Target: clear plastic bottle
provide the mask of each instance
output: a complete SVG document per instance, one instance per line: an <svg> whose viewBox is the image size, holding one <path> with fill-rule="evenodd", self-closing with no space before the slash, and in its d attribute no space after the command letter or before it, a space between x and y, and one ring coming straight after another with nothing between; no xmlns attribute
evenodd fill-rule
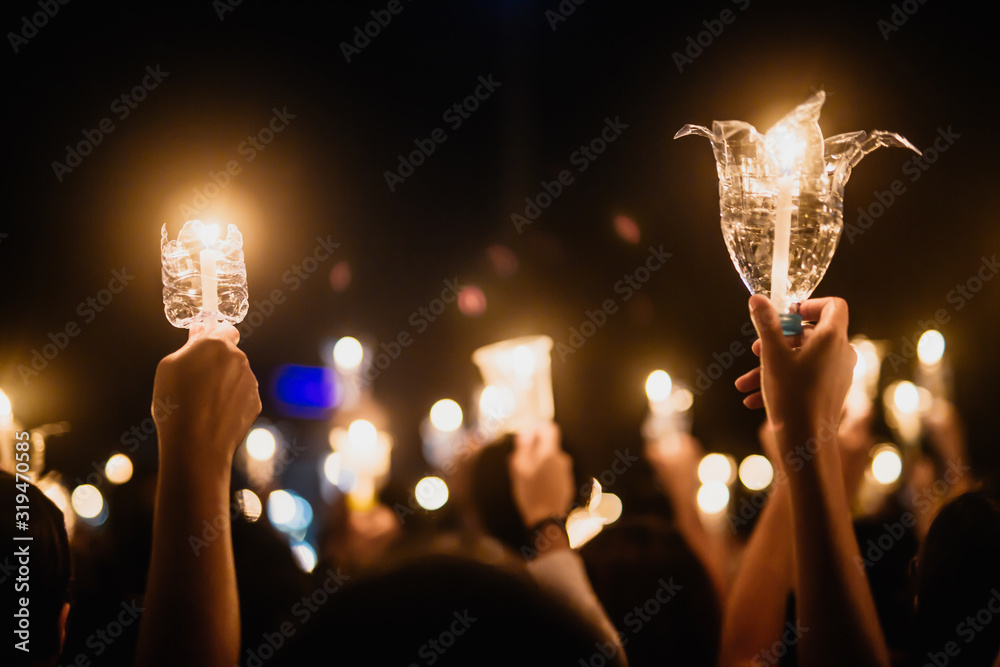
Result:
<svg viewBox="0 0 1000 667"><path fill-rule="evenodd" d="M205 225L199 220L190 220L184 224L175 242L168 240L165 224L161 230L161 255L164 309L168 321L177 328L189 328L193 323L207 319L224 320L235 325L242 321L248 310L247 280L241 234L235 225L229 224L225 238L216 238L219 229L213 225ZM218 310L213 313L204 309L205 300L203 286L212 287L211 266L214 263ZM207 302L213 302L210 295Z"/></svg>

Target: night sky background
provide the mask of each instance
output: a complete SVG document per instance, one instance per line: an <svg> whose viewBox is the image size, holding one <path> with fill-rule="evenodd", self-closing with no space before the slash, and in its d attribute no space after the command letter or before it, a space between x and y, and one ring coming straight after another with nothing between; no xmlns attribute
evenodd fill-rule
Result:
<svg viewBox="0 0 1000 667"><path fill-rule="evenodd" d="M401 0L402 11L347 63L341 45L388 3L140 2L121 4L71 2L15 49L8 33L25 31L22 18L40 11L37 3L18 0L3 7L7 211L0 226L0 382L23 426L70 421L72 432L49 441L48 464L72 480L123 447L121 436L148 417L155 364L186 340L163 316L159 255L160 227L174 237L211 177L236 159L241 170L198 216L236 223L244 235L251 305L280 288L288 299L241 343L262 386L263 413L309 447L297 465L310 467L326 449L327 422L285 418L267 392L276 368L285 363L321 365L323 345L343 334L385 342L408 330L415 339L373 385L396 441L396 483L405 485L420 475L418 424L436 399L452 396L471 418L479 375L469 356L476 347L516 335L547 334L560 343L609 297L620 308L574 355L553 358L556 417L583 471L607 468L617 447L637 446L646 406L643 381L657 367L690 385L736 340L748 346L746 290L731 263L719 230L717 173L708 143L701 139L671 140L682 125L740 118L764 129L820 88L829 95L820 121L825 135L873 128L897 131L924 149L948 127L958 138L917 178L903 169L914 155L897 149L876 151L856 168L846 190L844 223L851 225L898 178L906 189L862 235L843 239L816 296L841 295L851 304L851 332L891 341L897 353L942 308L958 407L967 423L975 463L997 467L995 378L1000 367L1000 280L990 281L960 308L947 296L1000 250L995 191L995 25L970 3L909 0L890 33L890 2L786 3L751 0L685 3L586 0L553 29L545 12L558 10L558 1L494 0L437 3ZM693 430L709 450L751 453L761 413L748 413L731 383L756 361L746 352L694 403ZM453 304L419 335L409 320L453 279L482 288L488 304L482 316L466 316ZM520 234L510 218L565 168L576 180ZM383 174L440 126L448 138L392 192ZM341 247L294 291L281 277L328 235ZM614 284L644 263L651 245L673 255L628 302ZM573 152L599 135L608 117L628 126L583 173L570 162ZM114 128L73 171L57 175L52 166L107 117ZM456 130L441 115L474 91L482 75L501 84ZM98 294L123 266L135 279L89 322L77 306ZM81 330L37 376L18 372L71 321ZM250 162L239 145L268 124L275 108L295 116ZM169 73L125 118L115 101L143 81L147 66ZM734 19L679 71L676 59L725 9ZM155 438L136 451L140 473L155 469ZM619 215L635 221L639 239L615 231ZM883 385L913 371L884 367Z"/></svg>

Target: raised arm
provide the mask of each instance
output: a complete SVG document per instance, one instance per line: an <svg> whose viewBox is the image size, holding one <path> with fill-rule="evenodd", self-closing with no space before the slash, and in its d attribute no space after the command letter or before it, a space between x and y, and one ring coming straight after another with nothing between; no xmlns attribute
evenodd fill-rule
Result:
<svg viewBox="0 0 1000 667"><path fill-rule="evenodd" d="M159 469L153 532L153 545L136 664L147 666L171 665L229 667L239 662L240 621L230 527L230 471L233 454L261 409L257 383L245 355L236 347L238 332L230 325L219 325L207 333L200 327L192 330L187 345L160 361L154 383L153 416L157 424L159 447ZM167 401L178 406L170 415L160 414L154 406ZM205 533L206 522L214 531Z"/></svg>
<svg viewBox="0 0 1000 667"><path fill-rule="evenodd" d="M844 300L832 298L809 300L800 307L804 319L818 322L799 348L792 349L781 332L777 314L767 299L757 294L750 299L751 316L761 341L761 370L758 376L762 398L787 472L794 543L794 568L800 636L798 647L801 665L889 665L889 656L865 574L853 565L860 556L852 527L848 501L845 492L836 436L856 357L847 337L848 311ZM747 398L747 405L753 404L755 394Z"/></svg>
<svg viewBox="0 0 1000 667"><path fill-rule="evenodd" d="M724 611L720 665L725 666L767 664L772 656L769 652L788 630L785 626L788 595L793 589L793 544L790 496L787 477L780 462L773 432L766 426L761 429L761 439L776 471L772 489L754 529L731 587Z"/></svg>
<svg viewBox="0 0 1000 667"><path fill-rule="evenodd" d="M564 602L603 637L602 646L614 646L609 665L625 666L627 662L619 635L593 590L581 557L571 549L565 530L545 521L551 519L564 521L572 503L574 494L571 457L560 447L560 433L555 423L541 425L534 433L518 436L510 462L512 494L522 520L530 535L529 546L539 554L528 563L528 570L540 587Z"/></svg>

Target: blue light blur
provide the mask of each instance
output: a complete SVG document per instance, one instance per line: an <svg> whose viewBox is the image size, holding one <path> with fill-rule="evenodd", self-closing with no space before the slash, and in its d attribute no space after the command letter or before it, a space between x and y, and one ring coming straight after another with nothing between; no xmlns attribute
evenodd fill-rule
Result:
<svg viewBox="0 0 1000 667"><path fill-rule="evenodd" d="M275 400L280 411L287 416L310 419L325 419L331 410L339 405L344 395L335 372L330 368L287 364L278 368L272 386L272 396Z"/></svg>

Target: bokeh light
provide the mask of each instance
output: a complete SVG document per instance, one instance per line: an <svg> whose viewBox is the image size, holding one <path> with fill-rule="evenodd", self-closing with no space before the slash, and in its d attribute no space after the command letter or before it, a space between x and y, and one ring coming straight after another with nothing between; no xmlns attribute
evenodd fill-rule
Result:
<svg viewBox="0 0 1000 667"><path fill-rule="evenodd" d="M896 409L905 414L910 414L918 411L920 406L920 395L918 389L912 382L906 381L902 381L897 384L893 392L893 402Z"/></svg>
<svg viewBox="0 0 1000 667"><path fill-rule="evenodd" d="M459 310L462 314L471 317L481 316L486 310L487 304L486 296L482 289L477 286L471 285L462 288L459 293L457 301Z"/></svg>
<svg viewBox="0 0 1000 667"><path fill-rule="evenodd" d="M883 485L890 485L894 483L899 479L902 472L902 460L898 449L889 443L878 447L877 452L873 458L871 464L871 471L876 480Z"/></svg>
<svg viewBox="0 0 1000 667"><path fill-rule="evenodd" d="M728 507L730 496L729 488L725 482L710 481L702 484L697 493L697 503L701 511L707 514L712 515L718 514L722 512Z"/></svg>
<svg viewBox="0 0 1000 667"><path fill-rule="evenodd" d="M931 329L923 333L918 342L917 351L920 362L928 366L932 366L940 362L943 356L945 349L945 341L943 336L939 331Z"/></svg>
<svg viewBox="0 0 1000 667"><path fill-rule="evenodd" d="M441 478L434 476L429 476L421 479L417 484L415 488L415 497L418 504L424 509L433 511L442 507L447 501L449 497L449 493L447 485Z"/></svg>
<svg viewBox="0 0 1000 667"><path fill-rule="evenodd" d="M493 245L488 248L486 252L488 260L498 275L502 278L510 278L517 272L519 263L515 254L507 246L501 245Z"/></svg>
<svg viewBox="0 0 1000 667"><path fill-rule="evenodd" d="M105 466L105 475L109 482L113 484L123 484L127 482L132 478L133 472L133 465L131 460L127 455L120 453L116 453L109 458Z"/></svg>
<svg viewBox="0 0 1000 667"><path fill-rule="evenodd" d="M335 345L333 351L334 362L337 368L341 370L353 370L359 367L364 356L362 344L354 337L347 336L339 339Z"/></svg>
<svg viewBox="0 0 1000 667"><path fill-rule="evenodd" d="M670 397L672 390L672 379L666 371L662 370L654 370L647 378L645 385L646 395L651 402L661 402Z"/></svg>
<svg viewBox="0 0 1000 667"><path fill-rule="evenodd" d="M323 468L325 477L332 485L339 485L342 469L341 453L337 452L333 452L326 457Z"/></svg>
<svg viewBox="0 0 1000 667"><path fill-rule="evenodd" d="M463 413L461 408L455 400L447 399L443 399L434 403L430 411L430 419L433 426L440 431L451 432L456 430L462 425L463 419Z"/></svg>
<svg viewBox="0 0 1000 667"><path fill-rule="evenodd" d="M267 506L268 519L276 526L282 526L287 524L293 518L295 511L295 502L293 496L287 491L279 489L271 492L268 497Z"/></svg>
<svg viewBox="0 0 1000 667"><path fill-rule="evenodd" d="M739 477L744 486L749 489L755 491L764 489L772 483L774 473L770 462L767 458L761 455L754 454L747 457L740 463L739 470Z"/></svg>
<svg viewBox="0 0 1000 667"><path fill-rule="evenodd" d="M95 486L88 484L83 484L75 488L71 495L71 501L73 509L79 517L86 519L93 519L99 516L104 508L104 500L102 494Z"/></svg>
<svg viewBox="0 0 1000 667"><path fill-rule="evenodd" d="M313 517L313 511L311 505L299 495L291 491L278 489L274 491L269 495L267 503L267 514L270 521L278 530L288 533L304 535L304 531L311 524Z"/></svg>
<svg viewBox="0 0 1000 667"><path fill-rule="evenodd" d="M351 445L357 447L364 448L376 446L378 435L375 426L366 420L360 419L354 421L349 425L348 432L348 438Z"/></svg>
<svg viewBox="0 0 1000 667"><path fill-rule="evenodd" d="M300 569L308 573L313 571L318 561L316 552L312 545L304 541L294 541L291 546L292 553Z"/></svg>
<svg viewBox="0 0 1000 667"><path fill-rule="evenodd" d="M263 509L260 498L251 489L243 489L236 492L236 500L245 518L250 522L256 522L261 516Z"/></svg>
<svg viewBox="0 0 1000 667"><path fill-rule="evenodd" d="M246 446L248 455L252 458L261 461L265 461L272 458L276 449L276 440L274 435L269 428L261 427L256 427L249 432L246 439Z"/></svg>
<svg viewBox="0 0 1000 667"><path fill-rule="evenodd" d="M735 472L728 456L718 453L710 453L702 458L698 467L698 476L703 485L712 482L719 482L727 485L735 476Z"/></svg>
<svg viewBox="0 0 1000 667"><path fill-rule="evenodd" d="M348 288L352 281L352 275L349 263L346 261L341 261L336 263L330 271L329 280L332 289L336 292L342 292Z"/></svg>
<svg viewBox="0 0 1000 667"><path fill-rule="evenodd" d="M630 217L626 215L618 215L614 217L613 226L616 234L623 240L631 244L637 244L640 240L641 233L638 224Z"/></svg>

